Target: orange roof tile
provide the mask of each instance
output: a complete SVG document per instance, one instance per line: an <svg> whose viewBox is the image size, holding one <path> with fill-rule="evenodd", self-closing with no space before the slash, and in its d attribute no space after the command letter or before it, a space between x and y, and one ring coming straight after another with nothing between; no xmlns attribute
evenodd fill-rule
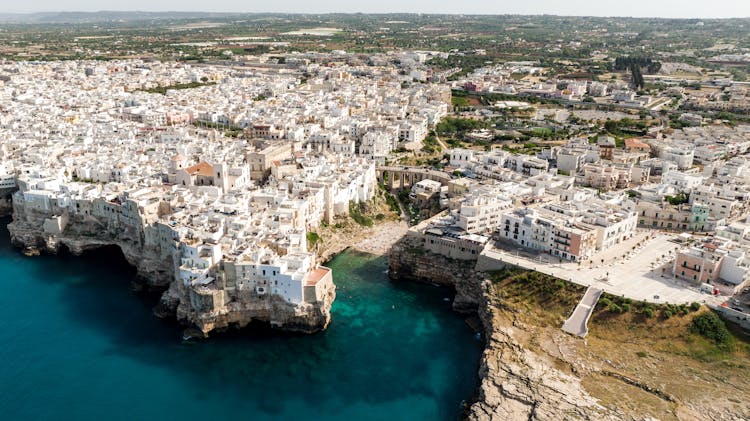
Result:
<svg viewBox="0 0 750 421"><path fill-rule="evenodd" d="M649 145L635 138L630 138L632 139L625 139L625 147L629 149L650 149Z"/></svg>
<svg viewBox="0 0 750 421"><path fill-rule="evenodd" d="M212 166L204 161L185 169L190 175L213 176L214 172L213 166Z"/></svg>

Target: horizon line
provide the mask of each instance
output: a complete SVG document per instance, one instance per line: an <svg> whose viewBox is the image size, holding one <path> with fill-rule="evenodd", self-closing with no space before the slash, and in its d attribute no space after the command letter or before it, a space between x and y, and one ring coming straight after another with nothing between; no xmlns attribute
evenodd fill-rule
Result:
<svg viewBox="0 0 750 421"><path fill-rule="evenodd" d="M508 16L531 17L541 17L545 16L554 17L589 18L613 18L646 19L685 20L697 20L701 21L720 20L736 20L750 19L750 16L716 17L678 17L656 16L612 15L581 15L546 13L467 13L445 12L413 12L385 11L379 12L335 11L313 12L251 11L216 11L212 12L200 10L110 10L103 9L94 11L82 10L53 10L18 12L0 12L0 15L20 15L77 13L86 14L115 13L187 13L211 15L223 14L228 15L352 15L415 15L438 16Z"/></svg>

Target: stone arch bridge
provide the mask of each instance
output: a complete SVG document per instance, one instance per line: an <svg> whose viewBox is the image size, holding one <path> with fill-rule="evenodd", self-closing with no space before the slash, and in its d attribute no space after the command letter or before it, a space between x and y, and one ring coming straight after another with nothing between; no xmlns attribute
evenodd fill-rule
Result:
<svg viewBox="0 0 750 421"><path fill-rule="evenodd" d="M378 182L384 185L390 190L398 190L413 186L414 184L426 179L433 180L439 182L443 185L447 185L451 179L450 175L443 172L422 167L402 166L380 166L376 169Z"/></svg>

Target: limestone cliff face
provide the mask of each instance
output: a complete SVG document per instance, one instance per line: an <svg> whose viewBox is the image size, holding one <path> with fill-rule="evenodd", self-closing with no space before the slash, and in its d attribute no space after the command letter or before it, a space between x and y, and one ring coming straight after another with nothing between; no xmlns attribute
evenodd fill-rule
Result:
<svg viewBox="0 0 750 421"><path fill-rule="evenodd" d="M5 217L11 215L13 210L12 207L12 202L11 197L9 193L0 192L0 217Z"/></svg>
<svg viewBox="0 0 750 421"><path fill-rule="evenodd" d="M524 348L515 336L517 332L511 321L505 320L498 315L498 306L503 305L493 301L488 282L484 282L479 314L485 328L486 346L481 360L479 373L481 381L477 401L468 409L467 420L513 420L517 419L540 420L621 420L621 416L598 404L596 399L589 395L583 387L579 378L560 370L533 352Z"/></svg>
<svg viewBox="0 0 750 421"><path fill-rule="evenodd" d="M326 329L331 321L330 309L335 299L335 287L327 288L322 300L312 303L292 304L275 295L260 296L250 291L225 290L220 292L224 296L225 305L212 308L205 308L202 312L195 309L196 292L179 282L173 282L163 295L156 313L166 310L186 325L193 326L204 334L216 330L244 327L254 320L268 322L273 326L287 331L313 333Z"/></svg>
<svg viewBox="0 0 750 421"><path fill-rule="evenodd" d="M64 246L74 255L80 255L86 251L112 245L119 247L127 261L137 269L140 282L147 286L157 288L166 288L174 279L174 263L172 255L149 244L145 244L143 230L126 225L116 225L100 218L82 215L69 215L67 225L61 233L45 232L45 221L53 215L27 208L22 201L16 200L13 204L13 220L8 226L13 244L19 247L36 249L55 254Z"/></svg>
<svg viewBox="0 0 750 421"><path fill-rule="evenodd" d="M476 311L481 298L481 290L480 286L483 276L475 271L475 261L469 261L450 259L444 256L426 251L417 243L413 243L406 237L394 246L390 254L389 263L389 277L394 280L403 280L430 283L455 287L456 293L453 304L454 310L462 312Z"/></svg>
<svg viewBox="0 0 750 421"><path fill-rule="evenodd" d="M176 276L179 259L172 247L161 247L157 241L152 240L155 228L147 224L128 225L109 218L78 214L63 214L63 229L57 230L52 220L61 216L56 212L47 212L33 209L17 198L12 205L13 220L8 226L13 244L24 249L56 254L64 247L77 256L89 250L112 245L119 247L127 261L137 269L139 284L149 289L165 290L159 303L153 312L160 317L175 317L180 322L205 336L211 331L245 326L254 320L262 321L284 330L306 332L314 332L325 329L331 321L330 309L335 297L335 288L332 283L325 285L324 292L315 302L289 303L277 296L269 295L261 297L249 291L239 291L234 288L224 288L220 285L194 287L184 285Z"/></svg>
<svg viewBox="0 0 750 421"><path fill-rule="evenodd" d="M457 292L453 308L460 311L476 310L482 322L486 343L479 370L480 383L477 400L468 410L466 417L471 420L496 420L501 421L522 419L545 420L595 420L620 419L601 405L583 389L579 379L556 368L550 363L524 347L514 336L516 332L512 323L498 316L498 309L501 303L493 302L489 282L484 281L487 275L475 269L477 261L449 259L444 256L426 251L418 241L406 238L395 246L390 258L390 278L397 280L406 280L454 286Z"/></svg>

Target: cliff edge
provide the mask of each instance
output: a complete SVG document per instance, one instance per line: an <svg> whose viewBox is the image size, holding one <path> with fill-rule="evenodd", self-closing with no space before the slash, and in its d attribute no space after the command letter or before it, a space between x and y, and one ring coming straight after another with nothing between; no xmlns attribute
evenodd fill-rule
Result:
<svg viewBox="0 0 750 421"><path fill-rule="evenodd" d="M55 254L65 248L75 255L104 246L118 246L127 261L137 269L139 285L145 288L165 291L154 311L158 317L174 317L195 334L207 335L212 331L245 326L254 320L267 322L278 329L311 333L325 329L331 321L330 309L335 297L335 289L330 271L322 271L318 279L304 281L302 302L290 302L266 291L260 293L254 289L242 289L227 276L221 264L216 265L211 283L186 283L179 279L180 256L176 245L160 240L164 237L158 224L136 218L130 222L123 218L37 209L23 201L23 195L15 195L12 204L13 221L8 225L12 243L32 254L43 252Z"/></svg>

